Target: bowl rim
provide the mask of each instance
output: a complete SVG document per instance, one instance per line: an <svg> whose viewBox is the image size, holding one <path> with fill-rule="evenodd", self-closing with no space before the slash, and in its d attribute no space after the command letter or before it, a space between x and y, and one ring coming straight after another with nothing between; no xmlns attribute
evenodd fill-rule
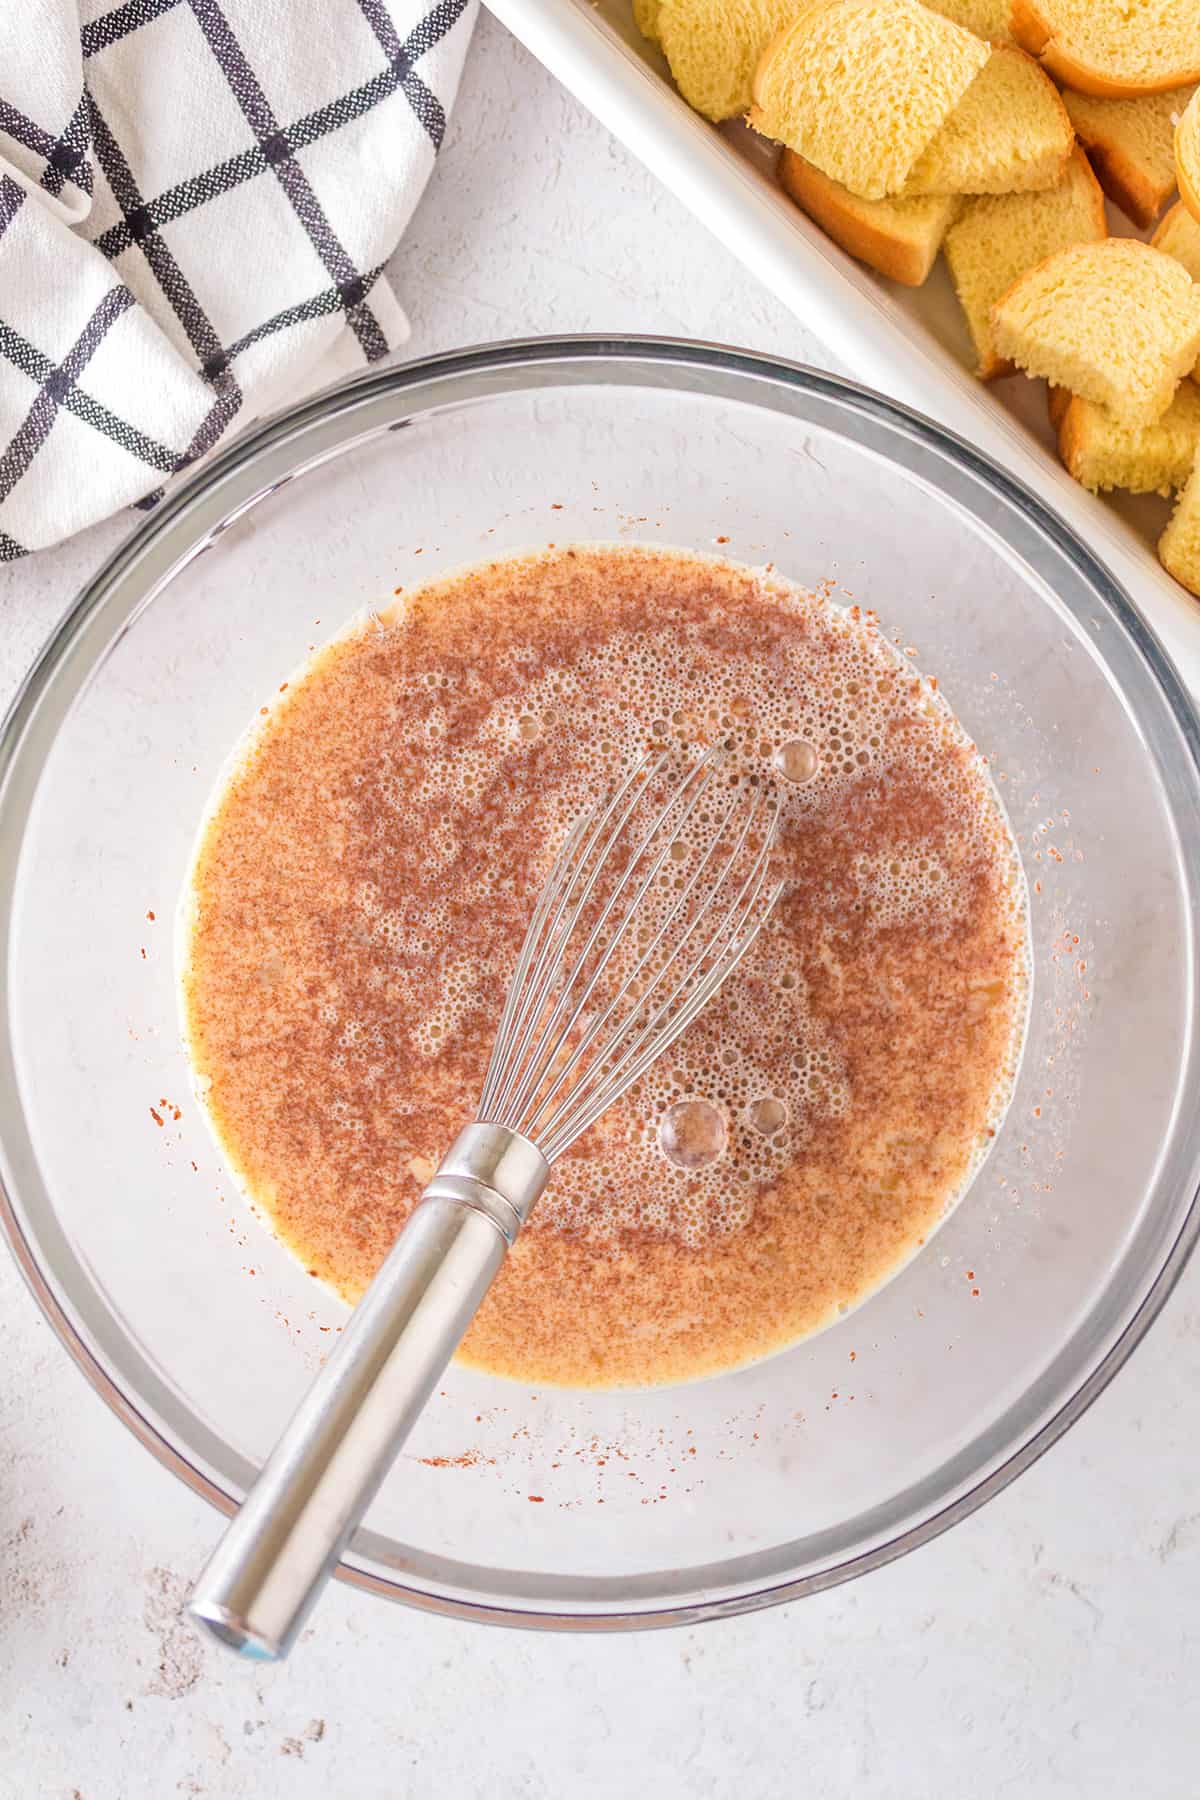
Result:
<svg viewBox="0 0 1200 1800"><path fill-rule="evenodd" d="M612 363L631 372L654 367L754 378L836 403L909 435L1001 495L1095 587L1145 663L1163 697L1200 786L1200 712L1163 647L1123 588L1074 531L1023 483L964 440L913 409L855 382L783 358L670 336L581 334L508 340L438 354L357 377L267 418L205 464L157 506L106 559L67 609L22 681L0 726L0 813L19 759L26 726L50 679L109 590L226 480L320 421L335 420L378 398L399 396L434 379L451 380L566 363ZM1197 1187L1154 1278L1113 1343L1067 1398L994 1467L930 1515L828 1567L735 1593L716 1593L702 1600L591 1612L551 1611L446 1595L409 1580L385 1578L344 1559L335 1574L352 1585L442 1616L532 1629L605 1631L687 1624L743 1613L828 1589L890 1563L967 1518L1030 1467L1082 1416L1132 1354L1172 1292L1200 1235L1200 1192ZM238 1502L173 1444L118 1385L64 1308L22 1225L13 1181L0 1160L0 1229L37 1304L79 1370L141 1444L184 1483L226 1515ZM182 565L177 557L165 565L152 594ZM503 390L477 385L465 400ZM0 996L8 978L0 967Z"/></svg>

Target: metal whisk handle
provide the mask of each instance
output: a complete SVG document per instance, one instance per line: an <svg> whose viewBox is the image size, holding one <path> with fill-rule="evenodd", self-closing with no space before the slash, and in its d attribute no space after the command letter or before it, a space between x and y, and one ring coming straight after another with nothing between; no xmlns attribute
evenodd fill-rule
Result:
<svg viewBox="0 0 1200 1800"><path fill-rule="evenodd" d="M252 1657L284 1657L452 1356L549 1176L549 1164L529 1138L496 1125L472 1124L456 1140L226 1532L192 1592L188 1612L220 1641Z"/></svg>

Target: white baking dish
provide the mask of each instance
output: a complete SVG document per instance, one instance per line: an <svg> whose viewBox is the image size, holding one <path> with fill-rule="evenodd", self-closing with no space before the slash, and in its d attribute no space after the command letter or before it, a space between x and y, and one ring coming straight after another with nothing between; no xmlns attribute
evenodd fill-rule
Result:
<svg viewBox="0 0 1200 1800"><path fill-rule="evenodd" d="M1168 516L1167 503L1150 496L1102 502L1079 487L1063 471L1052 451L1043 388L1019 376L985 387L974 378L969 340L943 263L922 289L910 290L882 280L839 250L775 185L770 148L739 124L716 129L691 111L674 90L662 57L637 32L628 0L488 0L491 10L553 73L654 171L825 343L852 376L922 411L1001 463L1055 507L1122 581L1195 690L1200 690L1200 608L1159 566L1152 547ZM1117 216L1113 229L1129 230Z"/></svg>

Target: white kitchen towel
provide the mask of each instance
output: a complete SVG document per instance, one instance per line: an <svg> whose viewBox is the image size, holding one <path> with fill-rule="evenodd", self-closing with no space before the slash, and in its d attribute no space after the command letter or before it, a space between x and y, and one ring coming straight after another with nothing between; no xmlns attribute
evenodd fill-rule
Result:
<svg viewBox="0 0 1200 1800"><path fill-rule="evenodd" d="M444 136L477 0L92 0L0 0L0 561L51 544L128 503L153 504L168 479L210 451L234 426L380 358L408 336L405 315L381 271L410 218Z"/></svg>

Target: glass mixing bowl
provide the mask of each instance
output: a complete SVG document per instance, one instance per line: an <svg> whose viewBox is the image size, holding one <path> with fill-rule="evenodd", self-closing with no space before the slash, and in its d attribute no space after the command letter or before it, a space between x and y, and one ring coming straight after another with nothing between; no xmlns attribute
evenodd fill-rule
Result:
<svg viewBox="0 0 1200 1800"><path fill-rule="evenodd" d="M696 344L569 341L491 347L369 376L260 427L159 506L87 588L47 648L8 721L0 767L0 929L4 937L0 1098L6 1231L63 1344L139 1438L194 1488L227 1511L244 1492L345 1314L249 1214L206 1136L181 1047L173 970L172 917L201 810L247 720L349 615L446 566L549 541L604 539L684 546L775 566L801 583L836 582L912 648L991 759L1030 877L1036 973L1028 1047L1007 1121L974 1187L920 1256L838 1327L756 1366L688 1386L621 1392L539 1390L452 1368L356 1537L342 1574L375 1591L474 1619L599 1628L700 1619L810 1592L878 1565L964 1516L1026 1466L1087 1406L1138 1341L1178 1275L1197 1232L1196 916L1200 877L1198 720L1169 663L1100 564L1028 491L930 423L842 380Z"/></svg>

